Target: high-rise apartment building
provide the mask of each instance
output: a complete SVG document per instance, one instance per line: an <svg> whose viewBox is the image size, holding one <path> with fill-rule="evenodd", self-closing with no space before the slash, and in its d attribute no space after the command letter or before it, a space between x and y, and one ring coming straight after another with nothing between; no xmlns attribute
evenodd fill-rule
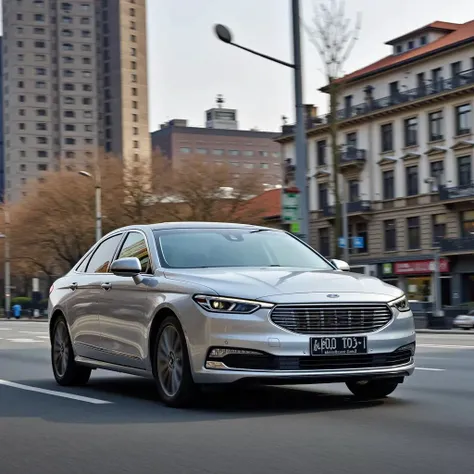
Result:
<svg viewBox="0 0 474 474"><path fill-rule="evenodd" d="M3 26L4 108L5 194L7 200L16 201L26 192L24 186L31 180L41 179L41 173L48 170L61 169L75 170L92 163L102 150L122 158L126 164L150 160L150 141L148 127L148 113L146 49L146 0L3 0Z"/></svg>

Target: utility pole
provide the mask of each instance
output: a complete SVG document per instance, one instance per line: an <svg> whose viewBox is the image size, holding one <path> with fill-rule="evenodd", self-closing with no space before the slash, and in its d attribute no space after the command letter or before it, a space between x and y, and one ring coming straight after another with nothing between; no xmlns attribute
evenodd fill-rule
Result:
<svg viewBox="0 0 474 474"><path fill-rule="evenodd" d="M4 214L5 226L4 237L4 266L4 274L5 272L4 281L5 282L4 289L4 305L5 317L9 317L10 313L11 301L11 284L10 251L9 230L10 220L9 211L6 203L4 203Z"/></svg>

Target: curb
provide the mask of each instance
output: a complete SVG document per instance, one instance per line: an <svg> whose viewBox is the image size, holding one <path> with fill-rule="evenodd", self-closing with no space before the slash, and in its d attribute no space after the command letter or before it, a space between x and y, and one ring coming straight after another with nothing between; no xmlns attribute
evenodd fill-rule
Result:
<svg viewBox="0 0 474 474"><path fill-rule="evenodd" d="M12 321L23 322L47 322L49 318L45 317L32 318L28 317L21 317L17 319L13 317L11 318L6 318L2 317L1 319L0 317L0 321L9 321L14 322Z"/></svg>

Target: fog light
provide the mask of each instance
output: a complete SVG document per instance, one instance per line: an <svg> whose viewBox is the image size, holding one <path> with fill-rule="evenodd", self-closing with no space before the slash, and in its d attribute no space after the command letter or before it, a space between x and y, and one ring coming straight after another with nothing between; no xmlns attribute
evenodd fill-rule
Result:
<svg viewBox="0 0 474 474"><path fill-rule="evenodd" d="M405 351L409 350L412 356L416 355L415 354L416 347L416 343L414 342L407 345L401 347L396 350L396 352Z"/></svg>
<svg viewBox="0 0 474 474"><path fill-rule="evenodd" d="M214 347L209 354L209 358L215 358L219 359L224 357L228 355L263 355L259 352L250 350L240 349L215 348Z"/></svg>
<svg viewBox="0 0 474 474"><path fill-rule="evenodd" d="M209 369L225 369L227 368L224 363L217 361L207 361L205 365L206 368Z"/></svg>

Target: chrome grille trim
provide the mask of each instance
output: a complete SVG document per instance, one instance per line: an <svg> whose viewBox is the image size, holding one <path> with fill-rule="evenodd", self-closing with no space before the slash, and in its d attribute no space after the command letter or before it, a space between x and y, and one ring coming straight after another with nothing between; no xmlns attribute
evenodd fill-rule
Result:
<svg viewBox="0 0 474 474"><path fill-rule="evenodd" d="M277 304L272 310L270 314L271 321L278 326L293 333L309 335L314 334L355 334L375 332L390 323L393 318L393 313L387 304L379 303L317 303L313 304Z"/></svg>

